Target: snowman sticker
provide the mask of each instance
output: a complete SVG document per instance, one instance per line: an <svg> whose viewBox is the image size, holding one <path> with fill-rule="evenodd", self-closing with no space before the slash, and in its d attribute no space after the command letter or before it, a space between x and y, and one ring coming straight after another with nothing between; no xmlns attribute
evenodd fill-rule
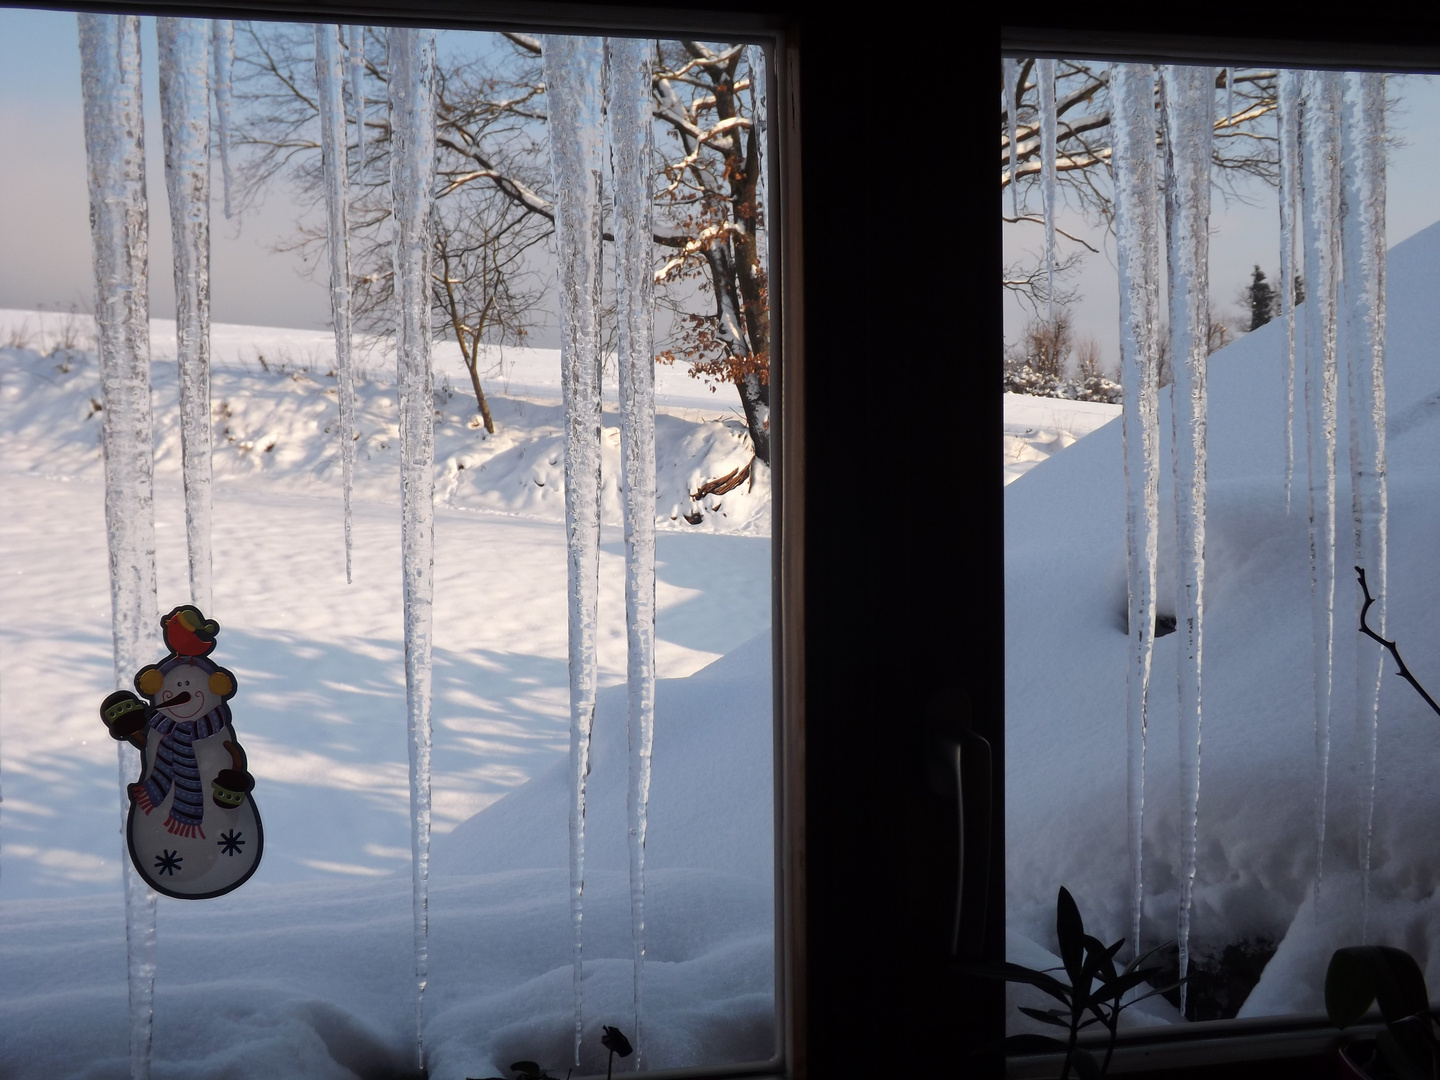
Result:
<svg viewBox="0 0 1440 1080"><path fill-rule="evenodd" d="M238 690L234 674L209 660L220 625L189 605L175 608L160 621L169 656L138 671L133 683L145 701L129 691L112 692L101 705L101 717L113 739L128 741L142 751L143 765L138 781L128 786L127 843L136 872L157 892L180 899L207 899L223 895L242 885L257 869L264 845L260 816L251 795L255 782L233 728L228 701Z"/></svg>

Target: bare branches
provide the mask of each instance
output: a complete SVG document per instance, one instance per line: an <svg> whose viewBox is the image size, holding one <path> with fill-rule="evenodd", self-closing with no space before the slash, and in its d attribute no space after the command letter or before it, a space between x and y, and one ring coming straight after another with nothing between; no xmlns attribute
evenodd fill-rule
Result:
<svg viewBox="0 0 1440 1080"><path fill-rule="evenodd" d="M1363 567L1355 566L1364 597L1364 602L1360 615L1360 632L1374 640L1390 652L1398 667L1397 674L1411 684L1433 711L1440 715L1440 706L1427 692L1410 671L1400 655L1396 641L1385 639L1369 627L1366 620L1369 609L1375 601L1369 591Z"/></svg>

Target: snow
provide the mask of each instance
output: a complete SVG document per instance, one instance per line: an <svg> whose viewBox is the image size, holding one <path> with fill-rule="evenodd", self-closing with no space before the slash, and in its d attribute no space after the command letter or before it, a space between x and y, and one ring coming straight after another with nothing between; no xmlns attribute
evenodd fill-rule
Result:
<svg viewBox="0 0 1440 1080"><path fill-rule="evenodd" d="M235 671L242 690L231 703L265 812L266 855L254 878L230 896L202 902L159 900L152 1076L353 1077L368 1068L411 1065L415 1052L410 852L398 513L398 419L393 352L358 339L355 585L345 586L336 441L332 333L213 324L215 616L224 627L216 659ZM433 817L426 1049L434 1078L499 1075L511 1061L530 1057L558 1072L570 1061L572 1034L566 771L568 697L559 359L554 351L507 349L495 385L496 436L472 425L475 402L447 388L469 385L454 345L437 344ZM0 743L5 747L0 873L0 1070L8 1079L128 1075L125 945L114 755L95 710L113 685L96 363L92 354L55 349L66 316L0 310L0 342L30 338L36 348L0 348L0 474L7 510L0 523ZM738 395L657 368L657 721L646 862L646 1057L650 1068L762 1059L774 1052L770 651L770 494L765 473L688 525L688 490L749 460ZM633 1016L628 837L623 544L618 411L603 411L598 679L588 823L584 1072L604 1072L599 1026ZM174 321L151 321L160 611L186 599L187 584ZM142 663L162 654L158 624L143 633ZM611 363L603 398L617 400Z"/></svg>
<svg viewBox="0 0 1440 1080"><path fill-rule="evenodd" d="M1286 403L1284 326L1278 319L1210 357L1205 676L1205 785L1197 848L1191 952L1202 963L1232 944L1268 939L1280 945L1240 1016L1322 1012L1323 973L1333 946L1357 943L1365 931L1361 868L1363 732L1347 721L1333 725L1323 886L1316 897L1314 720L1311 699L1310 563L1305 515L1286 512L1283 426ZM1125 482L1119 425L1109 424L1006 488L1007 922L1015 957L1038 948L1052 951L1055 892L1063 884L1074 894L1091 932L1107 942L1130 933L1130 887L1127 874L1125 672L1131 660L1125 628ZM1440 450L1440 313L1432 300L1440 286L1439 224L1391 249L1387 266L1386 357L1389 606L1386 626L1428 687L1440 683L1440 576L1434 572L1434 537L1440 533L1440 482L1433 467ZM1431 824L1440 810L1433 763L1440 738L1433 713L1387 662L1381 684L1367 940L1411 949L1433 985L1440 984L1440 913ZM1169 755L1152 755L1146 776L1144 939L1170 939L1180 899L1179 840L1183 815L1178 765ZM1336 584L1335 669L1349 672L1374 644L1357 633L1359 590L1348 565ZM1177 578L1175 533L1161 525L1159 612L1173 612ZM1179 713L1170 696L1152 695L1148 719L1152 745L1175 745ZM1167 686L1175 679L1182 634L1155 641L1153 681ZM1356 715L1354 679L1335 680L1333 714ZM1169 453L1169 393L1161 400L1161 453ZM1161 475L1161 506L1173 505L1173 483ZM1337 498L1350 499L1347 469L1337 479ZM1340 400L1337 423L1348 428L1348 403Z"/></svg>
<svg viewBox="0 0 1440 1080"><path fill-rule="evenodd" d="M1039 464L1120 415L1122 405L1006 393L1004 397L1004 483L1010 484Z"/></svg>

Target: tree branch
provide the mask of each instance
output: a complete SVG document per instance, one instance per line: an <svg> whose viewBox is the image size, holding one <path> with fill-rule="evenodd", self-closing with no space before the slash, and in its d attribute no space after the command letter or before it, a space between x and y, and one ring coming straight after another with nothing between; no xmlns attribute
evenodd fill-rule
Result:
<svg viewBox="0 0 1440 1080"><path fill-rule="evenodd" d="M1362 567L1355 566L1365 599L1360 614L1360 631L1377 642L1390 652L1398 666L1398 675L1409 682L1436 714L1440 716L1440 706L1427 692L1410 671L1400 655L1396 641L1385 639L1369 627L1366 621L1368 610L1375 601L1369 591L1365 571Z"/></svg>

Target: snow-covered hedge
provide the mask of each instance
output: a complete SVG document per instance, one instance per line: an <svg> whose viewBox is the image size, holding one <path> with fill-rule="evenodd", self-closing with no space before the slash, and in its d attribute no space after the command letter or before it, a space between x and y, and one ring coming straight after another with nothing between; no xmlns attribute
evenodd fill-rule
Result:
<svg viewBox="0 0 1440 1080"><path fill-rule="evenodd" d="M1120 385L1102 376L1092 376L1081 379L1063 379L1038 371L1027 363L1006 363L1003 374L1003 392L1055 398L1116 404L1122 402L1122 389Z"/></svg>

